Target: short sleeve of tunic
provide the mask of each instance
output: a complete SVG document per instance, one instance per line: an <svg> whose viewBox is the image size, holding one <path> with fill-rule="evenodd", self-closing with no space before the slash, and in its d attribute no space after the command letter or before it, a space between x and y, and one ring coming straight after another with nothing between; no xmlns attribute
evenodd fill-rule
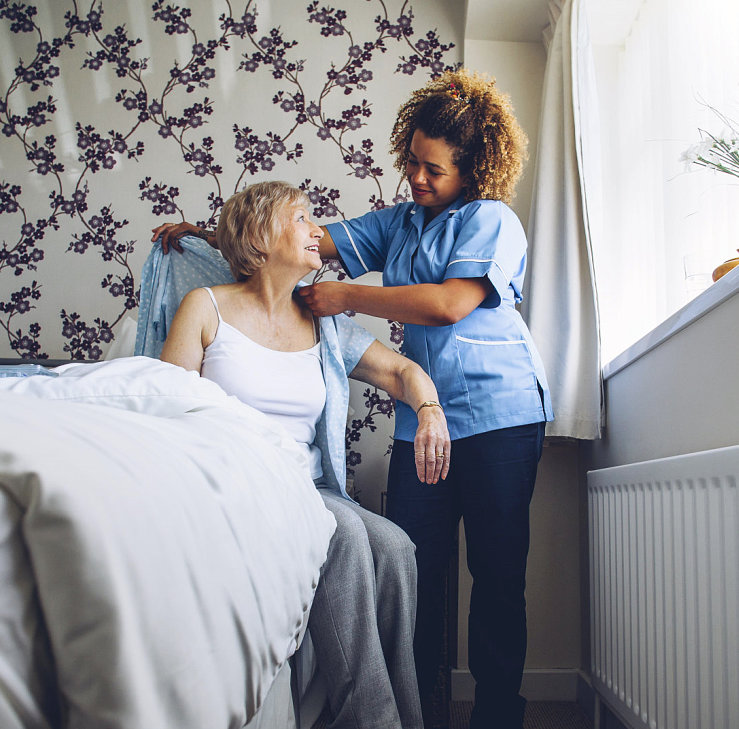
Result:
<svg viewBox="0 0 739 729"><path fill-rule="evenodd" d="M455 216L454 222L455 230L443 279L488 277L496 290L481 305L488 308L497 307L511 287L515 303L521 301L521 293L525 272L527 243L523 228L516 214L502 201L478 200L463 206Z"/></svg>
<svg viewBox="0 0 739 729"><path fill-rule="evenodd" d="M403 204L374 211L353 219L327 224L326 227L341 257L347 272L352 279L371 271L383 271L393 233L399 224L399 220L406 205Z"/></svg>

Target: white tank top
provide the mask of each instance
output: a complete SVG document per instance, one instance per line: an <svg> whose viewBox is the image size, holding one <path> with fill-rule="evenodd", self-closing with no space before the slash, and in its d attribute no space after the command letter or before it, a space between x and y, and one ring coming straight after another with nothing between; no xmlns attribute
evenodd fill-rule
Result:
<svg viewBox="0 0 739 729"><path fill-rule="evenodd" d="M218 317L218 327L214 339L204 352L201 375L219 384L224 391L265 414L285 428L303 450L310 465L311 476L314 480L322 475L320 450L314 444L317 423L322 413L326 399L326 390L322 369L319 342L307 350L288 352L273 350L257 343L223 320L211 288L204 287L210 296Z"/></svg>

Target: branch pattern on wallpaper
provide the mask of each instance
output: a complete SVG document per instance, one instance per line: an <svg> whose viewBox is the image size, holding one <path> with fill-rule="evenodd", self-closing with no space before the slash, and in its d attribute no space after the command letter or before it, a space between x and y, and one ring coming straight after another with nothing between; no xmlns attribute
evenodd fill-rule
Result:
<svg viewBox="0 0 739 729"><path fill-rule="evenodd" d="M237 15L231 2L213 3L215 22L198 27L189 8L159 0L141 7L148 15L148 32L185 40L192 47L187 61L166 61L169 77L157 88L152 88L151 59L136 55L142 42L126 25L109 22L105 13L106 0L67 0L63 26L50 30L39 19L38 5L0 0L0 19L15 37L35 40L35 51L19 58L8 86L0 89L0 144L20 146L30 167L13 180L0 179L0 221L3 231L0 243L0 325L13 351L23 358L46 358L43 325L32 318L44 292L38 271L44 265L45 247L63 222L74 231L67 235L69 255L88 256L94 251L108 268L99 286L115 301L113 317L79 313L67 305L59 311L64 352L74 359L98 360L115 337L115 328L139 303L133 259L135 242L126 238L128 222L112 205L93 205L90 187L105 185L106 173L131 161L140 165L139 198L156 218L187 217L180 204L182 185L161 179L161 145L165 145L183 161L208 202L208 217L194 222L203 227L214 227L225 198L257 175L268 175L279 161L296 161L303 156L306 133L333 148L350 175L367 185L367 209L376 209L407 199L399 181L391 191L383 190L383 170L373 157L373 140L361 134L373 112L365 93L375 78L373 66L378 54L397 52L397 75L436 75L450 67L445 60L454 43L442 43L436 30L416 33L414 12L408 1L394 0L398 9L390 15L387 0L362 0L376 8L371 40L358 41L353 35L347 10L311 3L304 8L306 21L324 37L344 39L343 57L331 60L329 69L317 69L297 40L286 38L280 27L261 27L258 3L248 0ZM241 124L232 124L233 150L231 159L216 159L214 138L204 133L213 116L230 114L224 99L212 99L207 93L221 63L231 63L246 78L260 70L273 76L270 102L284 114L287 131L265 131ZM59 112L75 115L54 97L61 61L75 56L82 60L77 73L93 75L106 68L120 81L109 116L120 128L107 131L76 121L76 169L63 162L54 133L45 133ZM300 183L310 198L313 216L319 220L341 216L341 190L322 183L314 174ZM375 429L374 415L392 415L393 403L370 389L363 394L366 414L349 422L346 445L357 443L364 428ZM48 196L48 212L39 215L23 180L30 172L37 201L39 179ZM306 75L325 78L319 93L308 96L302 82ZM317 276L345 277L337 261L326 261ZM402 327L390 321L389 341L398 346L402 341ZM145 128L158 143L156 156L141 137ZM230 191L224 190L225 168L237 180ZM359 453L349 451L350 468L361 460ZM342 98L340 113L329 113ZM206 37L216 27L217 37Z"/></svg>

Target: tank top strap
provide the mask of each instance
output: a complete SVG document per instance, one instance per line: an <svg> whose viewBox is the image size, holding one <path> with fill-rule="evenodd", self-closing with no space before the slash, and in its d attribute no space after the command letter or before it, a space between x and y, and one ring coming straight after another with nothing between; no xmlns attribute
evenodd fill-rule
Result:
<svg viewBox="0 0 739 729"><path fill-rule="evenodd" d="M209 295L214 306L218 318L219 324L223 321L214 295L210 287L204 287L203 288Z"/></svg>

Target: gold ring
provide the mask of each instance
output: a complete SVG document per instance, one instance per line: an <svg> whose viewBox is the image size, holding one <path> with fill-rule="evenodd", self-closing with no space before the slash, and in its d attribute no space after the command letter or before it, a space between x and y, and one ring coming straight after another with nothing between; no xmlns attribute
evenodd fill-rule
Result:
<svg viewBox="0 0 739 729"><path fill-rule="evenodd" d="M437 459L444 459L445 457L446 456L442 453L437 453L436 456Z"/></svg>

